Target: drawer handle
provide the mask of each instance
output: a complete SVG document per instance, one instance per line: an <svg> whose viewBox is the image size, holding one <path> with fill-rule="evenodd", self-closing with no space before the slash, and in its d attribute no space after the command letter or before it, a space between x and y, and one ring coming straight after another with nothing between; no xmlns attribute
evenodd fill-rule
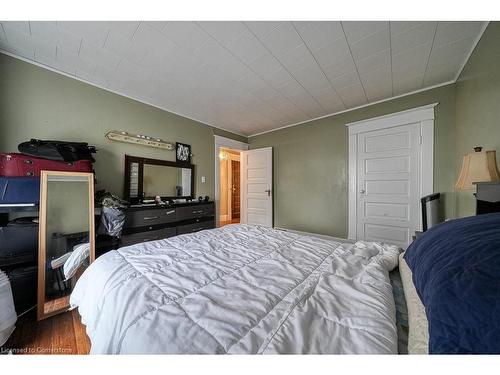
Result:
<svg viewBox="0 0 500 375"><path fill-rule="evenodd" d="M194 214L201 213L205 212L203 211L205 210L198 210L196 211L191 212Z"/></svg>
<svg viewBox="0 0 500 375"><path fill-rule="evenodd" d="M159 216L152 216L150 217L145 217L142 219L147 220L152 220L159 219Z"/></svg>
<svg viewBox="0 0 500 375"><path fill-rule="evenodd" d="M176 210L170 210L172 211L167 211L166 214L169 215L176 212L174 211Z"/></svg>

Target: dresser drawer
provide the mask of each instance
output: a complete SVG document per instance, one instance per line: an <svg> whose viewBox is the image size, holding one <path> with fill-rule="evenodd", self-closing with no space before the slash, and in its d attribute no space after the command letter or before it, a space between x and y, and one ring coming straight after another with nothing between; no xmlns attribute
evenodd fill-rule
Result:
<svg viewBox="0 0 500 375"><path fill-rule="evenodd" d="M149 226L174 222L176 219L176 208L162 208L160 209L141 210L135 211L130 211L126 213L125 223L124 228L133 228L138 227Z"/></svg>
<svg viewBox="0 0 500 375"><path fill-rule="evenodd" d="M171 228L167 228L142 232L138 233L123 235L120 240L120 246L129 246L138 243L162 239L175 236L177 232L175 227Z"/></svg>
<svg viewBox="0 0 500 375"><path fill-rule="evenodd" d="M214 216L214 204L196 204L198 205L179 207L176 210L177 221L178 221L209 216Z"/></svg>
<svg viewBox="0 0 500 375"><path fill-rule="evenodd" d="M213 229L214 227L214 223L213 219L208 221L203 221L192 224L183 225L177 227L177 235L184 234L198 232L198 231L206 229Z"/></svg>

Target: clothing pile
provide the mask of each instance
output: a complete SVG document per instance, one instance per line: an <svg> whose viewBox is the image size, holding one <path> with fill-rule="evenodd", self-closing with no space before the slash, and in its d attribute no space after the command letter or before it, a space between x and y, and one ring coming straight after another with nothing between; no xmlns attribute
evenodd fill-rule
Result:
<svg viewBox="0 0 500 375"><path fill-rule="evenodd" d="M95 199L96 203L102 206L101 220L98 232L98 234L105 234L114 237L120 237L125 221L125 210L130 203L104 190L96 191L96 195Z"/></svg>
<svg viewBox="0 0 500 375"><path fill-rule="evenodd" d="M17 319L16 310L15 312L14 304L11 287L9 280L7 276L4 272L0 270L0 346L2 346L7 340L14 330Z"/></svg>

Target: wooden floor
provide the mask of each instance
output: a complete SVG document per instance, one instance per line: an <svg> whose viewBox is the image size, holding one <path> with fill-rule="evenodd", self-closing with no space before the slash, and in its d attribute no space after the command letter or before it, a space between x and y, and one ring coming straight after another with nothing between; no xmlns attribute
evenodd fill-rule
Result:
<svg viewBox="0 0 500 375"><path fill-rule="evenodd" d="M45 302L44 307L44 314L50 315L54 312L61 310L66 310L69 305L69 303L70 295L69 295L53 299Z"/></svg>
<svg viewBox="0 0 500 375"><path fill-rule="evenodd" d="M36 311L34 309L20 318L16 324L16 328L12 335L0 351L4 353L11 349L13 354L88 354L90 350L90 341L85 332L85 327L81 324L79 313L75 310L62 313L38 322L36 320Z"/></svg>

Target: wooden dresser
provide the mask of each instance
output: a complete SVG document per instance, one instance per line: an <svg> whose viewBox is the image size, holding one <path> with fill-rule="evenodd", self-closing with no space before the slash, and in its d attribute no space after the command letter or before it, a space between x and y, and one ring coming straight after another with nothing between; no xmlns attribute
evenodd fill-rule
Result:
<svg viewBox="0 0 500 375"><path fill-rule="evenodd" d="M214 202L193 202L189 203L174 204L166 206L133 206L127 209L126 214L124 227L120 241L120 246L127 246L143 242L167 238L177 235L196 232L202 230L215 228L215 207Z"/></svg>

